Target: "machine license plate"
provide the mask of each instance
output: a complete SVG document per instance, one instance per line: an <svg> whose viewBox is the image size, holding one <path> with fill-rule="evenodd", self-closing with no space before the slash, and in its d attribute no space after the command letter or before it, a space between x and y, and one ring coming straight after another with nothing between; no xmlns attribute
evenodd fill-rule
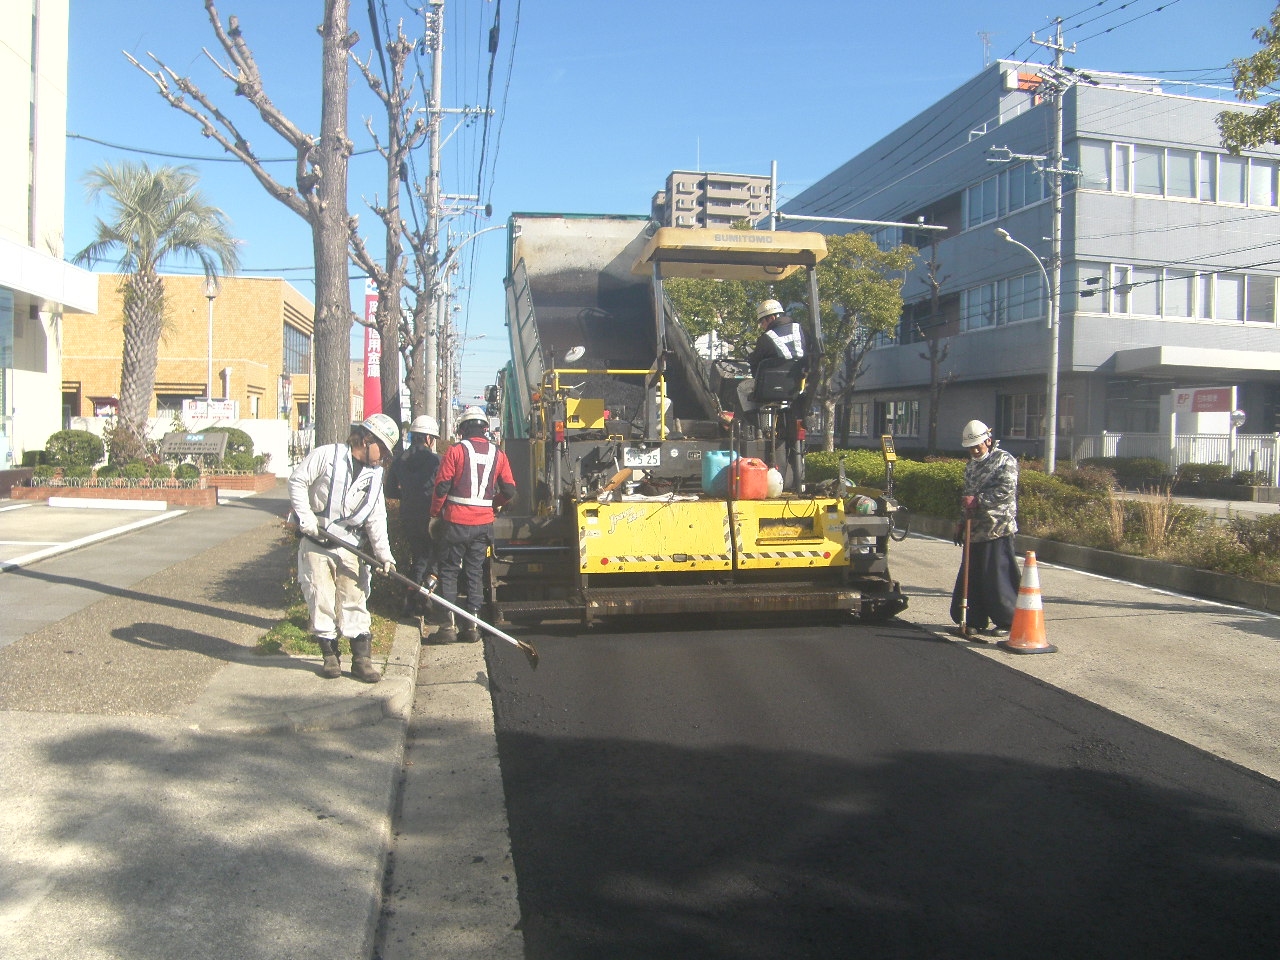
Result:
<svg viewBox="0 0 1280 960"><path fill-rule="evenodd" d="M631 468L644 468L657 467L661 465L661 448L646 449L626 447L623 451L623 466Z"/></svg>

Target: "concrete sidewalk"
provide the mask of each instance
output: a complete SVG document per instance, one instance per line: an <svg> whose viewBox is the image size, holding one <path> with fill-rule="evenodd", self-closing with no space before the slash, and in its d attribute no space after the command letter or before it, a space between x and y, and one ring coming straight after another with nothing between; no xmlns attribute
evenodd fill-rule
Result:
<svg viewBox="0 0 1280 960"><path fill-rule="evenodd" d="M0 955L35 958L156 958L363 958L372 954L382 898L382 883L419 660L417 628L400 627L381 684L321 680L316 659L256 655L253 645L282 614L284 584L295 543L281 531L282 491L225 509L196 511L0 575L0 600L26 620L0 651L0 873ZM491 712L477 725L457 717L451 705L446 721L481 739L494 759ZM483 644L469 645L471 675L483 670Z"/></svg>

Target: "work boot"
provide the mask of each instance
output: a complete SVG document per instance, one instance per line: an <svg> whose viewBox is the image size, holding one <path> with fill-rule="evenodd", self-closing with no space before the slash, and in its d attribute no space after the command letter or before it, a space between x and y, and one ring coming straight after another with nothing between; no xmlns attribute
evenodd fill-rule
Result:
<svg viewBox="0 0 1280 960"><path fill-rule="evenodd" d="M473 622L465 619L458 631L457 638L458 642L476 642L480 640L480 633L477 625Z"/></svg>
<svg viewBox="0 0 1280 960"><path fill-rule="evenodd" d="M351 639L352 657L352 676L359 681L369 683L378 683L382 678L381 673L375 669L371 657L371 635L366 633Z"/></svg>
<svg viewBox="0 0 1280 960"><path fill-rule="evenodd" d="M320 647L323 657L323 661L320 674L323 678L330 679L339 678L341 674L338 639L317 638L316 640Z"/></svg>
<svg viewBox="0 0 1280 960"><path fill-rule="evenodd" d="M452 623L447 623L440 626L432 636L431 641L436 644L444 644L456 642L458 639L458 633Z"/></svg>

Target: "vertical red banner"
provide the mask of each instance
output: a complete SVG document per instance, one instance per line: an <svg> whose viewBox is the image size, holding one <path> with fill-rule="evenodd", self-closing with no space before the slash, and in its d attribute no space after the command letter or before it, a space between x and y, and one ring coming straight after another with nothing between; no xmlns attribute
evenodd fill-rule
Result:
<svg viewBox="0 0 1280 960"><path fill-rule="evenodd" d="M363 409L365 419L375 413L382 412L380 374L381 342L379 332L372 326L365 326ZM366 280L365 314L366 320L370 325L374 322L378 299L374 285Z"/></svg>

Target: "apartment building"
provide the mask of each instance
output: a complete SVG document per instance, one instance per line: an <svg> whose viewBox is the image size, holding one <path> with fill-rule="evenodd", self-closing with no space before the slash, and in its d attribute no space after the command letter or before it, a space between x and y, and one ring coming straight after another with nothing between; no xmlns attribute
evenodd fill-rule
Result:
<svg viewBox="0 0 1280 960"><path fill-rule="evenodd" d="M651 206L651 218L665 226L688 227L728 226L739 220L757 221L767 215L771 207L770 177L741 174L682 171L676 170L668 176L665 188L654 195Z"/></svg>
<svg viewBox="0 0 1280 960"><path fill-rule="evenodd" d="M1238 387L1237 405L1245 414L1241 432L1266 435L1280 430L1280 328L1277 324L1276 285L1280 272L1278 152L1270 149L1233 156L1222 146L1214 118L1223 110L1252 108L1149 78L1078 70L1062 98L1065 167L1061 251L1057 448L1060 461L1089 446L1082 441L1104 433L1156 435L1227 429L1227 413L1179 415L1172 394L1194 388ZM1037 257L1049 268L1052 211L1043 158L1053 153L1054 105L1045 95L1040 65L999 61L811 186L784 207L784 213L943 225L941 233L887 226L874 234L882 245L910 242L922 251L904 286L905 309L896 333L875 343L837 427L841 441L856 446L892 432L900 449L926 446L931 385L945 384L937 411L939 448L955 449L963 422L976 417L991 423L1004 446L1020 454L1042 454L1050 352L1047 288ZM836 232L840 227L794 222L795 228ZM942 362L931 377L930 342ZM999 227L1030 252L996 234Z"/></svg>
<svg viewBox="0 0 1280 960"><path fill-rule="evenodd" d="M68 59L68 0L11 0L0 5L0 86L6 93L0 100L0 127L8 146L0 155L0 470L22 463L24 452L43 449L48 436L62 427L60 342L64 317L97 309L97 285L92 274L63 261L63 230Z"/></svg>
<svg viewBox="0 0 1280 960"><path fill-rule="evenodd" d="M311 415L311 352L314 306L282 278L222 277L215 291L209 289L203 276L163 275L166 300L166 331L161 342L151 416L161 418L183 417L208 398L216 401L214 415L225 420L287 419L294 430L309 426ZM62 400L70 418L114 415L118 401L123 343L121 274L97 274L98 311L67 317L64 330Z"/></svg>

